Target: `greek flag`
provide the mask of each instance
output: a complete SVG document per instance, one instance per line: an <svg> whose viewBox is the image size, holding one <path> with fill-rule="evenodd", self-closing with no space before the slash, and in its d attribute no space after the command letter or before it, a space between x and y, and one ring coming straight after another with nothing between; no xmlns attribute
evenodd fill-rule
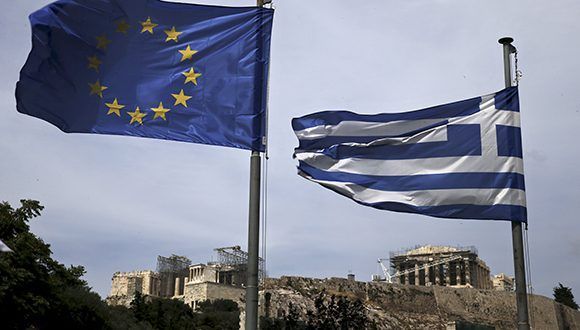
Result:
<svg viewBox="0 0 580 330"><path fill-rule="evenodd" d="M380 209L421 214L435 217L452 218L505 220L527 222L518 92L517 87L510 87L493 94L410 112L361 115L346 111L324 111L292 119L292 126L300 142L293 156L299 161L298 173L305 178L352 199L358 203Z"/></svg>

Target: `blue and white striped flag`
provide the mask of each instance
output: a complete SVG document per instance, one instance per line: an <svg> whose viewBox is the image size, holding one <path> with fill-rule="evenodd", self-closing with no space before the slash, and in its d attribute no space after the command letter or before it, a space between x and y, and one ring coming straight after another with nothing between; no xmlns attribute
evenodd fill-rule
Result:
<svg viewBox="0 0 580 330"><path fill-rule="evenodd" d="M324 111L293 119L292 126L299 140L294 156L299 162L299 175L350 198L358 203L380 209L421 214L446 218L489 219L527 222L518 92L517 87L510 87L494 94L410 112L361 115L346 111Z"/></svg>

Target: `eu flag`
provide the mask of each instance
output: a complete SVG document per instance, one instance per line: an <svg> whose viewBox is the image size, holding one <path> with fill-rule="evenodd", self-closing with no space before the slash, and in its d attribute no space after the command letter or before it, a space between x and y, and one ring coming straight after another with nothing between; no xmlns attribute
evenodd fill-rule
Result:
<svg viewBox="0 0 580 330"><path fill-rule="evenodd" d="M171 3L154 0L62 0L53 3L30 15L32 30L32 50L22 70L16 90L17 107L18 111L50 122L65 132L127 135L226 146L264 152L267 83L273 10L255 7L226 7Z"/></svg>

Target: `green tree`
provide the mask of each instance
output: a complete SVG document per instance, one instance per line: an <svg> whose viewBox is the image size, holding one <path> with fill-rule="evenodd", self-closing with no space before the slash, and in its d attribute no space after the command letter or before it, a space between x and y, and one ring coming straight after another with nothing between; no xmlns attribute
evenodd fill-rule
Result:
<svg viewBox="0 0 580 330"><path fill-rule="evenodd" d="M198 307L198 313L195 314L195 321L196 329L217 329L230 330L239 329L239 322L240 322L238 305L234 301L225 299L217 299L212 301L208 300L201 302Z"/></svg>
<svg viewBox="0 0 580 330"><path fill-rule="evenodd" d="M149 313L147 304L145 300L145 296L140 293L141 292L135 291L133 299L130 304L130 308L132 312L134 317L138 320L146 320L148 317L148 313Z"/></svg>
<svg viewBox="0 0 580 330"><path fill-rule="evenodd" d="M29 231L29 220L40 215L40 212L43 208L38 201L28 200L22 200L20 208L14 209L6 202L0 203L0 237L14 252L0 254L0 309L4 326L11 328L44 327L49 325L56 308L60 305L67 305L62 300L66 289L71 287L76 288L87 286L81 278L85 269L81 266L66 267L51 258L50 246Z"/></svg>
<svg viewBox="0 0 580 330"><path fill-rule="evenodd" d="M329 313L329 309L330 309L325 301L326 295L324 291L320 292L314 300L315 311L309 311L307 314L308 319L307 321L307 325L309 329L332 329L331 317Z"/></svg>
<svg viewBox="0 0 580 330"><path fill-rule="evenodd" d="M282 313L281 318L277 318L263 317L260 318L260 329L265 330L302 330L307 329L306 323L301 320L299 311L297 307L290 302L288 306L288 313Z"/></svg>
<svg viewBox="0 0 580 330"><path fill-rule="evenodd" d="M285 329L301 329L305 328L303 323L300 319L300 315L298 310L290 301L288 308L288 313L284 316L283 320Z"/></svg>
<svg viewBox="0 0 580 330"><path fill-rule="evenodd" d="M369 323L364 304L358 299L353 301L344 296L337 297L332 294L329 298L323 290L316 298L314 302L315 310L308 313L307 329L319 329L323 330L330 329L339 329L343 330L356 329L365 329Z"/></svg>
<svg viewBox="0 0 580 330"><path fill-rule="evenodd" d="M130 310L134 318L139 325L141 329L158 329L162 330L179 329L196 329L194 326L194 316L193 311L189 307L179 300L162 298L157 298L144 295L136 291L130 305Z"/></svg>
<svg viewBox="0 0 580 330"><path fill-rule="evenodd" d="M261 316L259 322L259 328L262 330L274 330L287 329L291 329L286 327L285 328L285 323L283 319L268 317Z"/></svg>
<svg viewBox="0 0 580 330"><path fill-rule="evenodd" d="M96 293L92 292L85 281L81 279L85 272L82 266L66 267L51 257L50 245L30 232L29 221L39 216L43 208L37 200L21 200L21 206L15 209L6 202L0 203L0 237L14 252L0 254L0 321L3 329L137 329L133 317L124 310L107 306Z"/></svg>
<svg viewBox="0 0 580 330"><path fill-rule="evenodd" d="M39 216L43 208L38 201L22 200L21 207L14 209L6 202L0 203L0 239L14 251L0 254L0 328L5 329L121 329L125 330L172 329L238 329L239 321L239 311L236 303L228 300L219 300L201 303L198 313L194 313L189 306L178 300L146 297L137 292L129 308L121 306L109 306L94 292L90 289L82 278L85 272L83 266L73 266L67 267L52 259L50 245L30 232L29 221Z"/></svg>
<svg viewBox="0 0 580 330"><path fill-rule="evenodd" d="M348 302L348 307L346 311L346 329L365 329L369 327L369 321L366 310L363 303L360 299L356 299L356 300Z"/></svg>
<svg viewBox="0 0 580 330"><path fill-rule="evenodd" d="M555 301L570 307L577 310L579 306L575 301L574 296L570 288L564 286L560 283L559 282L559 286L553 288L553 293Z"/></svg>
<svg viewBox="0 0 580 330"><path fill-rule="evenodd" d="M193 329L207 330L214 329L221 329L226 330L239 328L239 310L237 305L234 301L228 300L218 299L214 301L204 301L199 304L197 312L193 312L192 309L181 301L173 299L155 298L142 295L140 292L136 292L130 306L130 310L135 319L143 329L154 329L165 330L178 329L182 330Z"/></svg>

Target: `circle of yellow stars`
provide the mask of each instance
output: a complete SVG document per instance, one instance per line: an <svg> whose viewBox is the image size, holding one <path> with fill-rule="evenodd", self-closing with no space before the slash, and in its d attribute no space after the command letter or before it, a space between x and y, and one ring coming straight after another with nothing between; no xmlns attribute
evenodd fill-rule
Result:
<svg viewBox="0 0 580 330"><path fill-rule="evenodd" d="M118 98L114 97L112 101L104 103L108 110L107 115L115 115L120 118L122 117L122 110L128 106L120 103ZM129 125L136 124L143 125L143 120L148 114L142 111L137 105L134 111L125 111L130 116ZM177 92L170 95L175 99L173 106L175 107L179 106L188 107L187 101L193 97L186 94L183 88ZM138 23L141 25L141 34L149 34L154 35L159 24L155 23L149 16L148 18ZM167 120L166 115L172 109L164 107L163 102L159 102L159 106L148 108L154 113L153 120L158 119L165 121ZM90 88L89 93L103 99L105 95L102 93L110 88L107 86L103 86L98 78L94 83L88 83ZM196 86L198 85L197 79L203 75L197 71L191 66L190 69L182 73L185 78L184 85L191 83ZM106 52L108 47L112 42L105 33L96 37L96 49ZM93 70L98 74L103 60L96 54L87 58L88 63L87 68ZM177 43L182 32L177 30L173 25L171 29L163 30L166 36L165 42L173 42ZM178 50L181 56L180 63L193 59L193 57L198 51L193 49L188 45L183 49ZM127 35L132 26L125 20L116 21L116 33Z"/></svg>

